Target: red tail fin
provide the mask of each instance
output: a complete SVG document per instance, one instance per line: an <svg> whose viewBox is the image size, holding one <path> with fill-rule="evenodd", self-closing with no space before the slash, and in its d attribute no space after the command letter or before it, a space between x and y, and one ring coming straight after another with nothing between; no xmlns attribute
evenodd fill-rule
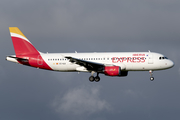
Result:
<svg viewBox="0 0 180 120"><path fill-rule="evenodd" d="M14 48L16 56L30 55L33 54L39 54L39 53L36 49L32 44L19 29L20 28L14 27L9 27L10 32Z"/></svg>

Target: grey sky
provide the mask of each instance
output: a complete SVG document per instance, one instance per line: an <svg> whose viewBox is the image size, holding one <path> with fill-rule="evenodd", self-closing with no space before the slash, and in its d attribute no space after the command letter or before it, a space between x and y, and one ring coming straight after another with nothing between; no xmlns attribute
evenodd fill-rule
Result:
<svg viewBox="0 0 180 120"><path fill-rule="evenodd" d="M0 77L0 119L5 120L37 120L41 119L46 120L72 119L87 120L96 120L123 119L130 120L134 119L143 120L161 120L159 119L167 120L171 119L176 120L180 120L180 103L179 105L180 98L179 94L180 88L180 66L179 62L180 40L180 0L122 0L90 0L86 1L82 0L31 0L26 1L20 0L1 0L0 5L0 33L1 37L0 44ZM101 80L99 83L91 83L88 81L89 73L64 73L41 70L12 63L5 60L5 56L15 54L9 32L8 27L18 27L33 44L36 48L42 52L104 52L139 51L146 51L150 50L156 52L162 53L175 62L175 66L171 69L163 71L154 72L155 81L149 81L149 72L129 72L128 76L123 78L117 77L108 77L100 74Z"/></svg>

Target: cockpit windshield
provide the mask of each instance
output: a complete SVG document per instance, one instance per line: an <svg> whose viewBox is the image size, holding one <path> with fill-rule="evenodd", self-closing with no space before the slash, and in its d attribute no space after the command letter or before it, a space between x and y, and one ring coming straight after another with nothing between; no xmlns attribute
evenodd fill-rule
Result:
<svg viewBox="0 0 180 120"><path fill-rule="evenodd" d="M159 60L165 59L169 59L166 57L159 57Z"/></svg>

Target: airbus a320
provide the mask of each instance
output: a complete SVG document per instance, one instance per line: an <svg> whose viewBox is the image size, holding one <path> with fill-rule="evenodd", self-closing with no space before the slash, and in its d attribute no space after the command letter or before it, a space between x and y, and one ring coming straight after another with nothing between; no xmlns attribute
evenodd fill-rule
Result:
<svg viewBox="0 0 180 120"><path fill-rule="evenodd" d="M149 71L150 75L150 80L153 81L154 79L153 75L153 71L159 70L163 70L168 69L174 66L174 65L173 61L172 61L162 54L153 52L112 52L90 53L76 53L78 52L72 53L45 53L39 52L25 36L17 27L9 27L10 33L12 40L15 52L15 55L11 55L6 57L6 60L24 65L47 70L63 72L87 72L91 73L91 76L89 77L89 81L93 82L94 81L99 82L100 80L99 73L104 74L108 76L112 76L123 77L128 75L128 71ZM94 76L94 73L96 73L96 76Z"/></svg>

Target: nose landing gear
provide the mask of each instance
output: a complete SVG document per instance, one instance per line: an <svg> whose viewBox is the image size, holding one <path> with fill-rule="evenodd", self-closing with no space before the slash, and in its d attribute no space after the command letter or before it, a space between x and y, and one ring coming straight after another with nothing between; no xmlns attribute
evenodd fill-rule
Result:
<svg viewBox="0 0 180 120"><path fill-rule="evenodd" d="M150 80L153 81L154 79L153 75L153 71L151 70L149 70L150 76Z"/></svg>

